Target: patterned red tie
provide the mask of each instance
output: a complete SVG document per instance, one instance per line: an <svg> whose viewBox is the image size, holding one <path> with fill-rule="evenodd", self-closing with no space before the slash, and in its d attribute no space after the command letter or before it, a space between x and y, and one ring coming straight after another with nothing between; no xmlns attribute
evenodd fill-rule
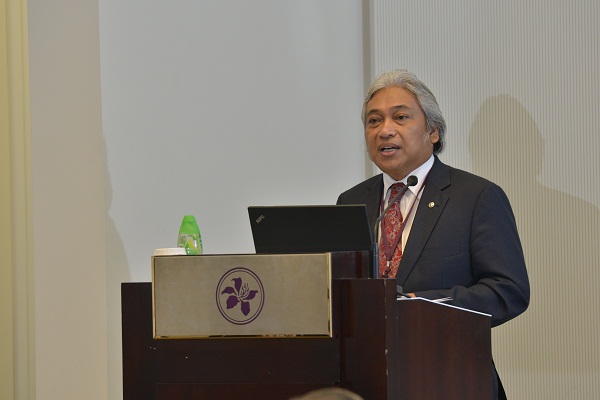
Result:
<svg viewBox="0 0 600 400"><path fill-rule="evenodd" d="M383 221L379 251L379 275L383 278L395 278L402 255L401 237L398 242L396 242L401 232L401 228L403 219L400 208L400 202L402 197L399 197L388 211ZM391 186L390 191L389 202L402 191L405 185L402 183L396 183ZM386 253L391 256L389 262ZM386 245L388 249L386 252Z"/></svg>

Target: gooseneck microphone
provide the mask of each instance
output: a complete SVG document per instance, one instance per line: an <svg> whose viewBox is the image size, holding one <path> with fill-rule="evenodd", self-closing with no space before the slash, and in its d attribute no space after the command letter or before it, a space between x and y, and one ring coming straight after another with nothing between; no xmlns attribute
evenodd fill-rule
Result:
<svg viewBox="0 0 600 400"><path fill-rule="evenodd" d="M403 189L393 198L389 200L387 206L375 221L373 233L374 242L373 243L373 277L378 279L379 275L379 260L378 237L379 225L381 221L396 201L403 196L410 187L418 184L418 179L415 175L410 175L407 179L407 183Z"/></svg>

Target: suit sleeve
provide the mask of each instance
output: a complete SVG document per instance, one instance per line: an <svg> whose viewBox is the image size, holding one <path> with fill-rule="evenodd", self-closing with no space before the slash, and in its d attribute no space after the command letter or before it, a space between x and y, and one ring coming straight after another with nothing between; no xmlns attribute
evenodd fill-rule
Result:
<svg viewBox="0 0 600 400"><path fill-rule="evenodd" d="M530 295L529 282L522 248L518 234L515 219L507 197L501 188L492 184L484 187L476 201L469 228L469 239L467 263L461 270L465 271L470 268L469 277L464 282L443 290L428 290L414 293L418 296L429 298L452 297L454 305L490 314L492 318L492 326L497 326L521 314L528 307Z"/></svg>

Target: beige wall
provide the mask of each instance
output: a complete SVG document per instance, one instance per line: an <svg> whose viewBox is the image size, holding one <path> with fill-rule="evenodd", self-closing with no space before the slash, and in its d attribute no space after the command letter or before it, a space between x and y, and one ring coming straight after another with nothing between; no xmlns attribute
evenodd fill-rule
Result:
<svg viewBox="0 0 600 400"><path fill-rule="evenodd" d="M371 68L374 74L387 69L400 67L412 70L426 82L437 96L448 123L447 148L441 156L443 161L491 179L502 186L509 196L517 218L531 281L532 296L529 310L515 320L493 330L494 358L510 399L590 399L600 397L600 325L597 317L600 310L596 295L600 282L599 256L600 204L600 128L600 80L599 27L600 4L596 1L462 1L442 2L430 0L403 1L375 0L371 2Z"/></svg>
<svg viewBox="0 0 600 400"><path fill-rule="evenodd" d="M0 56L0 252L3 256L0 268L0 399L27 399L35 397L35 373L34 362L31 358L34 349L32 288L31 273L32 269L31 224L31 192L29 108L29 90L27 28L27 3L23 0L0 1L0 48L4 49Z"/></svg>
<svg viewBox="0 0 600 400"><path fill-rule="evenodd" d="M104 170L105 162L102 133L101 116L99 32L98 1L29 0L29 33L31 100L31 154L33 233L33 283L35 302L35 377L36 399L104 399L108 398L106 282Z"/></svg>
<svg viewBox="0 0 600 400"><path fill-rule="evenodd" d="M14 314L13 309L13 282L12 259L12 228L11 207L12 201L11 178L11 166L9 108L10 98L8 84L10 80L7 53L3 51L0 55L0 199L0 254L4 254L4 260L0 265L0 329L0 397L12 399L14 394L13 339ZM6 28L8 24L5 1L1 1L0 7L0 48L8 48L8 33Z"/></svg>

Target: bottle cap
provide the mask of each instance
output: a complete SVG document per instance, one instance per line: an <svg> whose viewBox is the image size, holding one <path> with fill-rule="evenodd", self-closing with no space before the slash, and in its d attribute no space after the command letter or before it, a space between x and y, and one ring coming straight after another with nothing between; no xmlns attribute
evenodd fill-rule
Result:
<svg viewBox="0 0 600 400"><path fill-rule="evenodd" d="M192 215L184 215L182 223L179 232L180 234L184 233L189 234L200 234L200 232L194 216Z"/></svg>
<svg viewBox="0 0 600 400"><path fill-rule="evenodd" d="M176 247L178 248L163 248L155 249L153 255L156 256L165 256L182 255L186 255L186 252L184 248Z"/></svg>

